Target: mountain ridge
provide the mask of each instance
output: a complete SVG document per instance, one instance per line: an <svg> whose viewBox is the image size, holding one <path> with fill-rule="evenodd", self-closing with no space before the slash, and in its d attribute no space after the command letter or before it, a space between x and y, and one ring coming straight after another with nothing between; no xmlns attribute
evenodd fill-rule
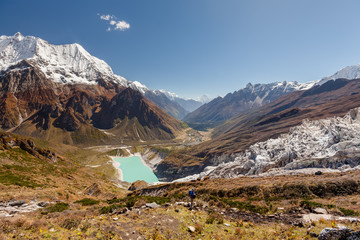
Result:
<svg viewBox="0 0 360 240"><path fill-rule="evenodd" d="M190 126L200 130L210 127L211 128L219 125L223 123L227 120L236 115L247 110L260 107L275 100L280 97L294 91L302 90L311 88L316 83L312 82L307 83L287 82L278 82L266 84L254 84L248 83L246 87L232 93L229 93L223 97L218 97L203 105L193 112L189 113L183 120Z"/></svg>
<svg viewBox="0 0 360 240"><path fill-rule="evenodd" d="M315 86L309 90L293 92L281 97L274 101L257 109L251 109L243 113L237 115L230 119L224 124L217 127L214 132L211 140L198 145L184 151L176 151L172 153L161 163L157 167L157 172L160 177L169 180L173 180L172 176L176 175L183 177L203 171L205 167L217 165L224 162L230 162L234 160L235 154L245 151L248 147L257 142L265 141L270 138L275 138L281 134L288 132L290 128L299 125L305 119L315 120L329 117L345 115L350 109L359 107L360 95L360 79L355 80L339 79L335 81L331 80L325 84Z"/></svg>
<svg viewBox="0 0 360 240"><path fill-rule="evenodd" d="M123 78L113 74L111 68L103 61L91 56L78 44L54 46L38 38L32 37L24 37L19 33L12 37L0 37L0 58L3 63L0 78L0 106L1 111L0 124L2 129L25 135L50 139L56 134L59 141L66 142L71 144L89 141L94 141L98 143L103 143L112 140L116 141L115 135L108 135L99 130L99 114L103 114L108 117L109 124L117 134L130 140L137 140L172 139L181 128L181 122L168 115L154 103L146 98L139 92L134 84ZM67 59L74 60L65 66ZM25 41L28 45L21 45L20 41ZM112 113L106 112L108 108L113 109ZM99 67L95 67L96 63L100 63ZM44 67L49 67L46 71Z"/></svg>
<svg viewBox="0 0 360 240"><path fill-rule="evenodd" d="M76 43L61 45L53 45L42 39L37 37L29 36L24 37L21 33L17 32L14 36L0 36L0 77L9 71L14 71L26 67L26 64L20 63L24 60L31 64L31 62L36 63L37 67L44 73L47 78L52 80L57 83L66 84L97 84L97 80L106 81L113 81L125 87L129 87L140 92L162 108L171 115L179 119L183 118L188 112L184 107L180 104L168 98L166 94L157 90L151 90L144 85L136 81L132 82L119 75L114 74L111 68L106 62L91 55L80 45Z"/></svg>

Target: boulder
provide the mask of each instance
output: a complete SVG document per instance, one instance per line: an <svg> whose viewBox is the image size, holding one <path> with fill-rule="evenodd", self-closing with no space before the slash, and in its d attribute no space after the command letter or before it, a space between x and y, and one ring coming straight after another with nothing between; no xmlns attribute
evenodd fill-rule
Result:
<svg viewBox="0 0 360 240"><path fill-rule="evenodd" d="M341 227L337 228L326 228L321 231L318 237L319 240L360 240L360 231L354 231L348 228L344 227Z"/></svg>
<svg viewBox="0 0 360 240"><path fill-rule="evenodd" d="M158 208L161 206L154 202L152 203L146 203L145 206L151 208Z"/></svg>
<svg viewBox="0 0 360 240"><path fill-rule="evenodd" d="M23 200L18 200L20 201L12 201L8 203L10 207L11 206L21 206L27 202Z"/></svg>
<svg viewBox="0 0 360 240"><path fill-rule="evenodd" d="M188 231L192 233L194 233L196 229L194 229L196 228L192 226L188 226Z"/></svg>
<svg viewBox="0 0 360 240"><path fill-rule="evenodd" d="M318 208L314 208L313 211L314 213L321 214L328 214L328 211L327 210L323 208L317 207Z"/></svg>
<svg viewBox="0 0 360 240"><path fill-rule="evenodd" d="M49 202L39 202L37 205L40 207L45 207L49 205Z"/></svg>
<svg viewBox="0 0 360 240"><path fill-rule="evenodd" d="M132 191L144 188L149 186L148 183L142 180L138 180L134 182L133 182L129 188L128 190Z"/></svg>

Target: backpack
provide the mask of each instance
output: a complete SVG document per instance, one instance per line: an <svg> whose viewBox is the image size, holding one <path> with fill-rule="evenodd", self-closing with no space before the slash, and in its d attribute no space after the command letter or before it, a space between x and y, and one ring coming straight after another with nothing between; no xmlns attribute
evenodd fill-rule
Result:
<svg viewBox="0 0 360 240"><path fill-rule="evenodd" d="M189 195L191 198L195 198L195 196L196 196L194 191L192 190L189 191Z"/></svg>

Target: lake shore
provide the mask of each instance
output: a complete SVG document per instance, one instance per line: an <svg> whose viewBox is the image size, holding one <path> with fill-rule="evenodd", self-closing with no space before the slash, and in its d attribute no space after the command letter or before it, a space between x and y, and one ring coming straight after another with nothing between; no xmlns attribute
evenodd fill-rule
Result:
<svg viewBox="0 0 360 240"><path fill-rule="evenodd" d="M115 169L119 177L117 178L122 181L123 181L123 175L122 171L120 167L120 163L116 161L115 162L115 158L119 158L115 156L108 156L111 158L111 162Z"/></svg>
<svg viewBox="0 0 360 240"><path fill-rule="evenodd" d="M136 153L134 154L130 154L130 155L125 157L115 156L109 156L111 159L112 164L116 170L119 176L118 180L124 181L124 175L122 170L120 167L121 164L117 161L114 159L119 158L117 159L125 158L138 157L140 160L142 165L154 174L153 171L153 169L149 165L144 159L140 153ZM153 182L155 183L159 183L157 182ZM153 183L149 183L149 184L153 184ZM156 176L155 174L154 176Z"/></svg>

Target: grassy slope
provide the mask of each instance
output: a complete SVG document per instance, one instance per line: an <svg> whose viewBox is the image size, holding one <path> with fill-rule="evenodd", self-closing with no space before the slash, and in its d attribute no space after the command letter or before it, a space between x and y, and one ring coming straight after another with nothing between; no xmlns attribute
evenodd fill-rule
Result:
<svg viewBox="0 0 360 240"><path fill-rule="evenodd" d="M71 199L62 201L67 203L66 209L71 211L65 211L59 207L53 207L18 218L7 219L0 222L0 237L8 238L21 235L25 238L66 238L70 237L92 239L124 239L141 237L147 239L294 239L317 239L309 234L318 234L323 228L336 226L338 222L321 220L303 225L292 225L291 222L299 213L291 213L299 208L309 212L315 207L322 206L333 214L344 215L358 214L360 207L358 187L352 192L344 192L345 186L332 184L352 179L358 183L358 173L354 172L345 177L338 174L329 174L317 177L311 176L302 176L267 178L245 178L229 180L208 180L200 182L172 184L160 197L132 196L106 201L96 198L77 201ZM198 207L198 211L190 211L185 207L173 204L179 201L188 201L187 192L189 188L195 186L199 195L195 201ZM304 186L314 186L320 183L331 186L324 192L329 194L324 197L305 195L303 190ZM271 198L267 198L257 192L265 193L254 186L272 189L278 189ZM155 202L164 206L156 209L148 209L140 208L147 202ZM341 224L359 231L359 226L348 221ZM280 198L278 194L282 193L281 189L286 190L286 197ZM194 226L195 232L191 233L187 226ZM239 212L231 212L231 207L239 208ZM238 189L248 189L240 194ZM124 213L126 207L131 210ZM148 189L160 188L156 186ZM341 209L348 209L343 213Z"/></svg>
<svg viewBox="0 0 360 240"><path fill-rule="evenodd" d="M0 150L0 200L5 201L14 198L32 199L36 196L47 199L50 197L54 199L77 199L84 196L78 193L95 182L102 188L104 192L121 193L120 189L115 188L113 183L102 173L91 168L85 167L74 158L69 158L70 154L64 155L60 154L66 157L58 157L56 162L42 156L35 156L17 146L6 149ZM74 146L61 147L63 152L66 151L75 150ZM44 147L47 143L39 141L38 145ZM77 152L71 151L75 154Z"/></svg>

